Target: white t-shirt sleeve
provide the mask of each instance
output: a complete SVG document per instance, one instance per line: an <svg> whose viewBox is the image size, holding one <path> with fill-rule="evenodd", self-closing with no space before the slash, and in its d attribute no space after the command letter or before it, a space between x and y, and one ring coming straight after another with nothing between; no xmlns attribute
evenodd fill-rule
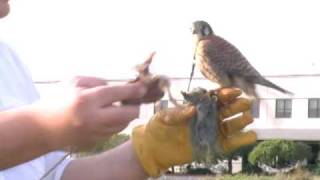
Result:
<svg viewBox="0 0 320 180"><path fill-rule="evenodd" d="M29 72L16 54L4 43L0 42L0 111L1 111L29 104L39 99L39 95L33 82ZM17 179L39 180L40 177L57 162L63 158L66 153L64 152L53 152L42 156L30 161L11 168L0 171L0 180L19 180ZM64 170L71 160L72 159L68 158L58 165L50 175L45 180L60 180Z"/></svg>
<svg viewBox="0 0 320 180"><path fill-rule="evenodd" d="M29 72L16 54L7 46L3 43L0 42L0 110L4 110L14 108L23 105L29 104L39 99L39 95L33 82Z"/></svg>

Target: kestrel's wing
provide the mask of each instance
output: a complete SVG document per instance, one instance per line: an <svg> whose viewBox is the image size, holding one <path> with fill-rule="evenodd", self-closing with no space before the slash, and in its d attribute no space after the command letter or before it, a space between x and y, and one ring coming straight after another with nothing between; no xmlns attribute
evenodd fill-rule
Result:
<svg viewBox="0 0 320 180"><path fill-rule="evenodd" d="M249 94L255 94L255 88L254 84L258 84L269 87L288 94L293 94L293 93L282 88L268 80L263 77L248 61L236 47L222 38L217 36L215 36L205 40L200 41L199 46L199 52L197 48L197 53L200 53L202 58L203 56L208 63L211 69L216 73L217 79L220 78L221 84L225 86L229 86L238 87L242 89Z"/></svg>
<svg viewBox="0 0 320 180"><path fill-rule="evenodd" d="M235 78L238 77L242 78L249 82L253 83L256 79L260 79L261 76L259 72L253 67L236 47L222 38L217 36L215 36L209 39L201 41L202 52L205 57L207 57L207 60L211 68L217 73L217 77L220 74L227 74L227 75L231 81Z"/></svg>

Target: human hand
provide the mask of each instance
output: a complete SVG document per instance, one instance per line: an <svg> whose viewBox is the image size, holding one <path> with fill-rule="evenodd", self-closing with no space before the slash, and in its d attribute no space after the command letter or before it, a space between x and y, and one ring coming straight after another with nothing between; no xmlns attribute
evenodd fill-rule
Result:
<svg viewBox="0 0 320 180"><path fill-rule="evenodd" d="M69 147L80 149L87 148L93 145L97 142L123 130L128 124L132 120L138 117L139 113L139 105L121 105L120 101L139 98L145 94L145 87L139 83L128 84L111 86L107 84L105 80L92 77L76 77L72 83L76 89L76 93L70 98L59 99L59 104L50 104L51 101L44 103L35 104L36 109L40 110L40 118L46 119L50 119L49 127L47 132L50 137L54 149L59 149ZM46 106L49 102L50 106Z"/></svg>
<svg viewBox="0 0 320 180"><path fill-rule="evenodd" d="M151 176L159 176L164 171L171 166L187 163L193 161L193 153L189 123L192 118L196 113L196 108L193 106L186 106L182 108L180 107L166 109L155 114L146 125L139 126L134 129L132 135L132 139L135 151L145 171ZM219 90L217 94L218 98L218 103L220 108L219 113L219 143L223 152L227 153L240 147L256 142L256 135L253 131L245 132L239 132L247 125L254 121L250 114L250 104L249 100L242 98L236 98L241 94L240 90L227 88ZM241 116L225 121L225 119L241 112L244 112Z"/></svg>

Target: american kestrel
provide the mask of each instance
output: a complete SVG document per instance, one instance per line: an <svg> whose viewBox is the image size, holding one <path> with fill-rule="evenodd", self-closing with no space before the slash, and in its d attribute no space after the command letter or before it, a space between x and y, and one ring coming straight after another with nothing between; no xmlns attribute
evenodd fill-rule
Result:
<svg viewBox="0 0 320 180"><path fill-rule="evenodd" d="M196 59L196 63L202 74L208 79L218 84L222 87L235 87L239 88L245 92L248 96L252 97L258 97L255 88L255 84L258 84L272 88L284 93L289 94L293 94L266 79L253 67L239 50L233 45L221 37L215 35L211 27L207 22L203 21L194 21L192 28L192 32L194 37L195 43L195 47L194 58Z"/></svg>

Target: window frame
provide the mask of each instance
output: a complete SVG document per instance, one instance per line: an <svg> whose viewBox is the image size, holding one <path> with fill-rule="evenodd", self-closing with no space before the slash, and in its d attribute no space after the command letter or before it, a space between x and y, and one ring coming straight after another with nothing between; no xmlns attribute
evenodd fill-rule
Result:
<svg viewBox="0 0 320 180"><path fill-rule="evenodd" d="M260 118L260 106L261 100L259 99L254 99L252 102L251 111L251 115L252 113L253 118Z"/></svg>
<svg viewBox="0 0 320 180"><path fill-rule="evenodd" d="M291 118L292 116L292 99L287 98L284 98L280 99L276 99L275 116L275 118ZM279 107L279 103L277 103L282 101L283 103L283 107L280 109ZM290 107L288 107L289 105L288 105L290 101Z"/></svg>
<svg viewBox="0 0 320 180"><path fill-rule="evenodd" d="M320 118L320 98L308 98L308 118ZM315 110L314 108L311 109L310 106L312 100L316 100L316 106ZM315 116L312 115L311 117L311 110L314 110L316 111L315 114Z"/></svg>

